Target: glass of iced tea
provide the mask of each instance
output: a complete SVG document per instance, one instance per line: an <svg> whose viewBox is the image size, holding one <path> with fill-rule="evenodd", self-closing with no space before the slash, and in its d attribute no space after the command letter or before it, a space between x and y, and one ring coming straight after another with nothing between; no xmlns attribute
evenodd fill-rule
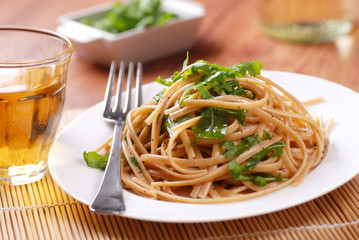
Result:
<svg viewBox="0 0 359 240"><path fill-rule="evenodd" d="M67 73L70 58L73 50L73 46L70 40L52 31L21 27L0 27L0 184L13 185L25 184L39 180L46 174L49 150L54 141L64 105Z"/></svg>

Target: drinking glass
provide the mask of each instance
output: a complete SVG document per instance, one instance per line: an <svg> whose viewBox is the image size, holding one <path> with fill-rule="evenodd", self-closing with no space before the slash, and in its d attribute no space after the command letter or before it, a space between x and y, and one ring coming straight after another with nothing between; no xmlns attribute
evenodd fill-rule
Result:
<svg viewBox="0 0 359 240"><path fill-rule="evenodd" d="M11 185L25 184L39 180L46 174L49 150L54 141L56 133L62 113L64 104L68 65L73 50L73 46L70 40L52 31L23 27L0 27L0 184Z"/></svg>
<svg viewBox="0 0 359 240"><path fill-rule="evenodd" d="M263 29L268 35L280 40L304 43L315 43L326 42L334 40L338 37L347 34L353 27L353 22L355 10L355 0L260 0L260 13Z"/></svg>

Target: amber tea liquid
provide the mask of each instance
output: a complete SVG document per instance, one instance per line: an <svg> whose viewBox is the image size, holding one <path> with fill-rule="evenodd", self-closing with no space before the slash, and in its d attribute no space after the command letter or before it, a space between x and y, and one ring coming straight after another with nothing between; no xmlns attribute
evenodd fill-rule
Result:
<svg viewBox="0 0 359 240"><path fill-rule="evenodd" d="M63 108L65 96L65 85L66 73L65 69L58 68L53 71L51 67L43 68L16 69L20 73L14 74L13 69L0 72L0 179L0 183L8 183L13 181L18 184L39 179L46 173L47 160L50 148L55 138L56 131L58 126ZM12 79L7 78L10 74Z"/></svg>
<svg viewBox="0 0 359 240"><path fill-rule="evenodd" d="M44 29L10 26L0 26L0 185L14 185L27 184L41 179L47 173L47 166L50 149L54 141L64 105L68 66L73 50L73 44L69 39L55 32Z"/></svg>

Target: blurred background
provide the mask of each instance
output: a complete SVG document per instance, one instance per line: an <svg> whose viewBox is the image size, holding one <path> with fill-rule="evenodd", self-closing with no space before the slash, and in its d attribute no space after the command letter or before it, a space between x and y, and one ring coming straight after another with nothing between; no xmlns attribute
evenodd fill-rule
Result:
<svg viewBox="0 0 359 240"><path fill-rule="evenodd" d="M228 0L224 1L212 0L196 0L204 5L207 13L201 22L194 46L189 50L190 56L190 62L200 59L223 65L232 65L238 62L253 60L257 60L263 63L264 69L286 71L306 74L323 78L341 84L358 92L359 88L359 4L355 5L354 28L350 33L331 42L311 44L304 44L281 41L268 36L262 29L259 12L260 0ZM57 19L62 15L85 8L107 2L109 0L18 0L2 2L0 10L0 25L9 25L28 26L56 30L58 23ZM108 73L108 69L82 59L78 55L75 49L69 68L66 108L87 108L102 100ZM173 72L182 68L182 64L187 52L184 51L159 59L144 64L144 83L150 82L158 76L167 77L171 76Z"/></svg>

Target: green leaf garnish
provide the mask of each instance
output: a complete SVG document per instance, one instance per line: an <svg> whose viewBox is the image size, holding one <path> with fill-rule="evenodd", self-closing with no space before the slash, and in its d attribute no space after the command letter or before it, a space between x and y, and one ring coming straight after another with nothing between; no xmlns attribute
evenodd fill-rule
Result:
<svg viewBox="0 0 359 240"><path fill-rule="evenodd" d="M263 140L257 132L255 135L246 137L240 141L239 145L235 145L232 141L228 140L222 141L220 146L225 148L225 152L222 154L226 157L236 157L248 150ZM270 158L282 156L283 150L286 145L280 141L275 143L254 155L249 159L245 163L244 170L252 170L259 162Z"/></svg>
<svg viewBox="0 0 359 240"><path fill-rule="evenodd" d="M235 81L232 79L243 77L248 74L248 75L253 76L260 74L260 72L262 65L260 62L253 61L237 64L231 67L220 66L216 64L211 64L202 60L200 60L188 66L181 71L176 73L171 79L174 81L176 81L182 77L183 81L184 80L193 75L196 74L201 76L200 80L196 82L195 86L185 91L181 97L181 103L186 99L191 92L196 92L193 90L198 90L203 98L209 98L209 94L203 94L203 89L206 89L207 91L212 93L211 96L217 96L223 93L232 95L243 96L247 96L247 90L243 88ZM254 93L250 92L252 93L250 98L254 100L255 96Z"/></svg>
<svg viewBox="0 0 359 240"><path fill-rule="evenodd" d="M134 166L139 167L138 163L135 158L135 157L132 156L130 157L129 158L130 161Z"/></svg>
<svg viewBox="0 0 359 240"><path fill-rule="evenodd" d="M216 139L224 138L228 128L227 123L229 119L229 116L225 110L211 107L207 107L200 110L201 112L201 118L196 125L193 126L192 129L194 132L196 137L205 138L218 138Z"/></svg>
<svg viewBox="0 0 359 240"><path fill-rule="evenodd" d="M173 135L173 133L171 129L175 126L185 121L191 117L188 115L184 115L176 119L172 119L167 115L166 115L163 122L163 127L169 134L171 138Z"/></svg>
<svg viewBox="0 0 359 240"><path fill-rule="evenodd" d="M193 86L186 89L182 95L179 102L179 107L182 107L183 101L193 94L198 94L203 99L209 99L222 94L242 96L247 97L253 100L256 96L253 92L241 87L235 79L246 75L253 76L260 74L262 63L255 61L250 61L236 64L230 67L222 66L216 64L212 64L203 60L199 60L188 66L189 56L188 52L183 65L182 70L174 73L170 79L165 79L158 77L155 81L166 86L170 86L175 82L181 79L185 80L190 77L196 75L200 76ZM214 138L223 138L226 131L225 127L221 126L222 122L216 126L212 123L213 119L208 115L205 117L201 118L200 122L194 127L196 133L195 138L199 137ZM236 110L226 109L227 113L231 114L243 125L248 111L245 109ZM221 119L223 119L224 114L220 114L222 115Z"/></svg>
<svg viewBox="0 0 359 240"><path fill-rule="evenodd" d="M286 145L281 142L277 142L259 152L250 158L246 163L245 170L252 170L259 162L269 158L278 157L283 153L283 149L285 146Z"/></svg>
<svg viewBox="0 0 359 240"><path fill-rule="evenodd" d="M244 62L236 64L232 67L235 69L239 72L240 72L244 75L248 74L250 76L254 76L259 75L263 66L260 62L256 61L247 61L249 62Z"/></svg>
<svg viewBox="0 0 359 240"><path fill-rule="evenodd" d="M226 109L226 111L234 116L240 123L240 124L245 126L244 122L248 112L249 111L244 109L236 110L230 110Z"/></svg>
<svg viewBox="0 0 359 240"><path fill-rule="evenodd" d="M229 165L229 171L230 169L232 179L238 180L242 180L242 177L244 177L243 173L242 175L243 167L243 166L239 164L234 160L232 160Z"/></svg>
<svg viewBox="0 0 359 240"><path fill-rule="evenodd" d="M272 136L265 130L263 130L263 132L265 139L272 139Z"/></svg>
<svg viewBox="0 0 359 240"><path fill-rule="evenodd" d="M199 93L203 100L204 99L208 99L213 98L213 97L208 90L207 87L201 84L200 83L197 87Z"/></svg>
<svg viewBox="0 0 359 240"><path fill-rule="evenodd" d="M153 98L156 102L157 104L159 102L166 90L165 88L163 89L154 96Z"/></svg>
<svg viewBox="0 0 359 240"><path fill-rule="evenodd" d="M234 160L232 160L229 165L229 171L230 169L232 179L242 181L251 181L257 185L259 186L263 186L267 185L268 182L274 181L278 181L282 182L288 180L287 178L282 178L281 174L280 173L275 177L269 174L265 173L255 173L246 175L242 173L244 169L243 165L239 164Z"/></svg>
<svg viewBox="0 0 359 240"><path fill-rule="evenodd" d="M171 79L164 79L159 76L155 79L156 82L165 86L170 86L175 82Z"/></svg>
<svg viewBox="0 0 359 240"><path fill-rule="evenodd" d="M187 57L183 64L182 70L173 74L171 78L172 83L180 79L186 80L190 75L202 73L205 76L199 81L207 83L211 83L214 85L219 85L223 84L223 80L230 78L242 77L246 75L253 76L259 75L263 66L260 62L256 61L250 61L236 64L232 66L221 66L217 64L212 64L208 62L203 60L199 60L192 64L188 65L189 56L187 51ZM226 88L228 86L223 86Z"/></svg>
<svg viewBox="0 0 359 240"><path fill-rule="evenodd" d="M107 165L108 159L109 156L102 156L102 155L95 152L84 152L83 155L83 157L89 167L105 170Z"/></svg>
<svg viewBox="0 0 359 240"><path fill-rule="evenodd" d="M224 157L238 156L252 147L257 144L261 142L262 140L258 134L254 134L256 135L246 137L241 140L239 145L235 145L232 141L228 140L226 140L222 141L220 146L226 148L226 150L224 153Z"/></svg>

